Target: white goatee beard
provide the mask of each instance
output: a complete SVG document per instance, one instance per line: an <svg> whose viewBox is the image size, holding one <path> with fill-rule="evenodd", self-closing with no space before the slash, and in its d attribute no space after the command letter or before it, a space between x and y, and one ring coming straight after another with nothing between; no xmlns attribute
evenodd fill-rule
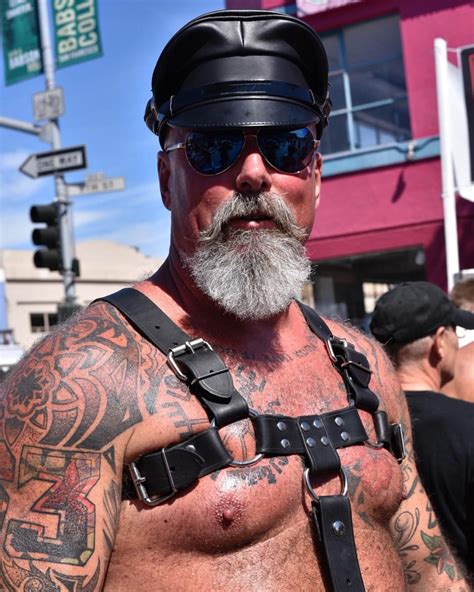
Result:
<svg viewBox="0 0 474 592"><path fill-rule="evenodd" d="M268 192L259 194L234 194L232 198L217 208L212 224L201 234L196 252L184 262L198 288L227 312L242 320L253 320L269 318L285 310L294 299L300 296L302 288L310 274L311 266L302 243L307 235L295 222L293 215L280 195ZM269 216L275 223L275 229L248 230L233 229L228 226L230 219L253 215Z"/></svg>

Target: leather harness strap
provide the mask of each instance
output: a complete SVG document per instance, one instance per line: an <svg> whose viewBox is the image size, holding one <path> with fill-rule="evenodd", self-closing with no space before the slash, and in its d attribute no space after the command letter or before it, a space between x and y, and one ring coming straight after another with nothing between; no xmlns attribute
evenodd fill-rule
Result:
<svg viewBox="0 0 474 592"><path fill-rule="evenodd" d="M385 447L401 460L404 454L403 433L399 424L390 425L386 413L378 410L378 397L369 389L370 371L367 359L344 339L336 338L313 309L298 303L311 330L324 342L330 358L343 379L348 393L348 407L322 414L296 417L260 414L250 408L235 388L228 368L207 342L201 339L191 339L150 300L136 289L126 288L102 299L121 311L131 324L162 352L178 378L184 381L206 410L211 421L211 427L179 443L142 456L129 464L129 478L124 480L123 495L125 499L137 497L150 506L160 504L182 491L189 489L199 478L225 467L251 465L265 456L304 455L306 467L303 477L308 492L312 499L312 513L316 541L327 567L328 584L334 592L346 590L361 592L365 590L360 572L354 540L347 477L341 465L337 449L363 443L379 448ZM219 435L218 428L245 418L252 420L256 441L256 457L243 461L232 460ZM317 496L311 483L322 474L342 476L341 495ZM359 415L360 408L373 416L377 441L371 444Z"/></svg>
<svg viewBox="0 0 474 592"><path fill-rule="evenodd" d="M115 293L100 299L111 304L121 311L131 324L166 356L170 365L178 378L189 383L190 390L199 400L207 412L209 417L217 426L221 427L248 417L249 412L247 402L234 387L230 372L221 359L203 339L192 340L178 327L146 296L133 288L125 288Z"/></svg>

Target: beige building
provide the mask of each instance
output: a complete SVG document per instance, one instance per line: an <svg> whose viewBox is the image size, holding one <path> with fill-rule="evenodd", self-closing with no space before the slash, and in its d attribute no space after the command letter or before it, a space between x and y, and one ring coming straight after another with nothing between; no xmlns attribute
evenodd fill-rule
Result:
<svg viewBox="0 0 474 592"><path fill-rule="evenodd" d="M0 251L0 270L4 276L4 294L0 301L0 307L5 307L0 313L4 325L3 330L13 330L13 339L24 349L28 348L57 322L57 305L64 297L63 279L59 273L35 268L33 264L33 250L13 250L5 249ZM81 275L76 282L77 305L85 306L96 298L113 292L140 279L150 275L162 264L163 260L145 256L135 248L107 240L96 240L76 244L76 255L80 262Z"/></svg>

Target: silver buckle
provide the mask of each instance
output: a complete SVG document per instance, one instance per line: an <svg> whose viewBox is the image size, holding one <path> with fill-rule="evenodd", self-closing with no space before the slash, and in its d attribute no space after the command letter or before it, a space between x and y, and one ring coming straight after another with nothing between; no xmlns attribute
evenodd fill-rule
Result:
<svg viewBox="0 0 474 592"><path fill-rule="evenodd" d="M372 374L373 373L371 369L364 366L363 365L353 361L348 361L350 362L345 362L340 365L341 368L344 368L348 366L353 366L362 370L370 374Z"/></svg>
<svg viewBox="0 0 474 592"><path fill-rule="evenodd" d="M405 441L405 431L403 425L400 423L394 425L397 425L399 430L399 442L401 445L401 456L396 458L397 462L401 463L406 457L407 455Z"/></svg>
<svg viewBox="0 0 474 592"><path fill-rule="evenodd" d="M332 345L332 341L336 340L341 343L343 347L347 347L348 343L346 339L342 338L331 337L325 341L325 343L329 356L333 363L337 363L338 359L334 352Z"/></svg>
<svg viewBox="0 0 474 592"><path fill-rule="evenodd" d="M148 493L144 484L146 478L142 476L135 462L131 462L129 465L129 471L134 485L139 499L150 506L155 506L163 503L174 496L178 492L174 484L171 474L166 456L165 449L162 449L163 459L166 472L172 490L169 494L152 498Z"/></svg>
<svg viewBox="0 0 474 592"><path fill-rule="evenodd" d="M185 382L189 379L179 368L176 362L175 357L183 354L187 352L195 353L195 350L201 347L206 347L213 352L213 349L209 343L201 338L198 338L190 341L187 341L183 344L170 349L167 357L167 361L173 371L179 379Z"/></svg>

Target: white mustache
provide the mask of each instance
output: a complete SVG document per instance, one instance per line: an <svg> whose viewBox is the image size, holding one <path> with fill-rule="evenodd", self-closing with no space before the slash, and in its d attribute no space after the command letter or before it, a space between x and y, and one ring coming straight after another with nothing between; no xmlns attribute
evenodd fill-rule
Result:
<svg viewBox="0 0 474 592"><path fill-rule="evenodd" d="M291 211L280 194L273 192L251 193L242 193L234 192L231 198L223 203L217 208L212 221L208 228L200 233L200 243L225 239L225 231L228 224L232 219L253 216L270 218L275 224L278 230L300 241L306 239L306 232L298 226Z"/></svg>

